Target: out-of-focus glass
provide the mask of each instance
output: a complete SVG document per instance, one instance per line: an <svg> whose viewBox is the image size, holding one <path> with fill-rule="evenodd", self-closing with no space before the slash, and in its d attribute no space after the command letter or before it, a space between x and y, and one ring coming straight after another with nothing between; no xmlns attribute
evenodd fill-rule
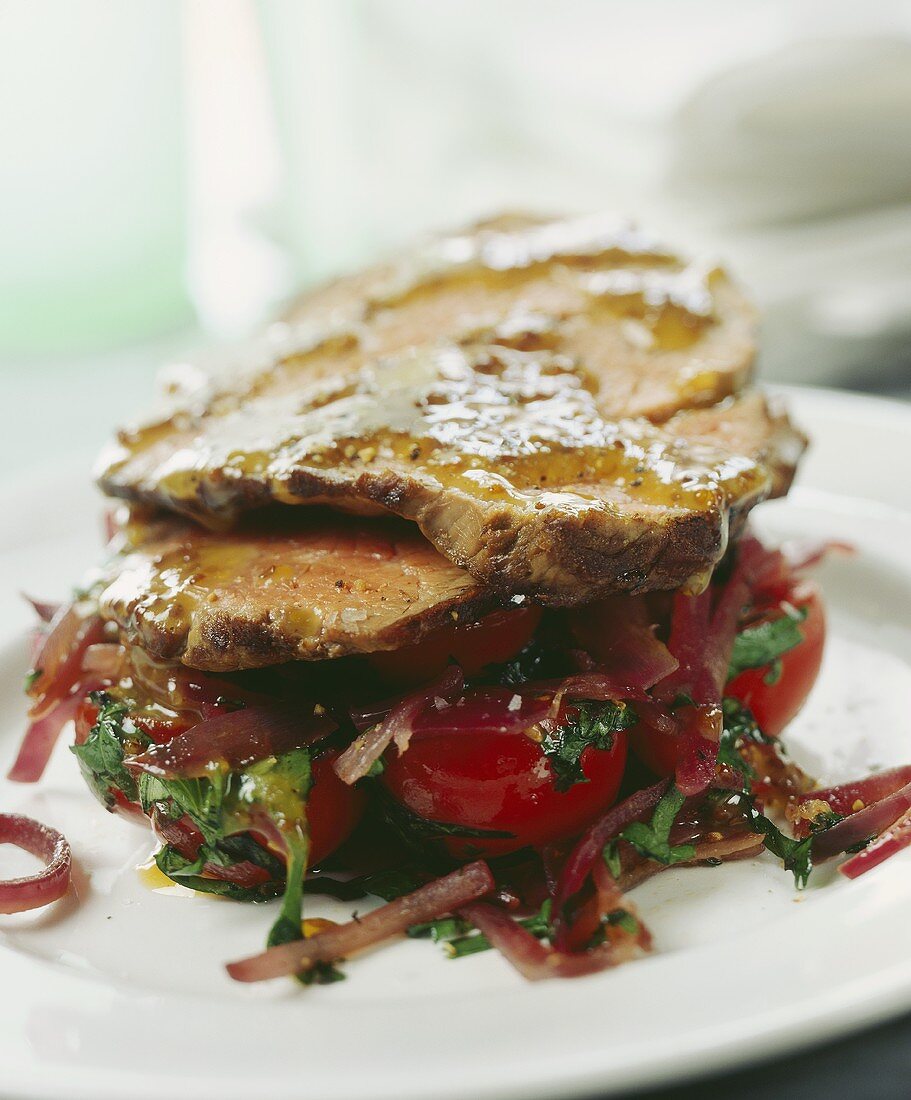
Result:
<svg viewBox="0 0 911 1100"><path fill-rule="evenodd" d="M0 354L72 352L155 335L185 322L191 314L185 283L187 243L180 0L41 0L3 0L0 11Z"/></svg>

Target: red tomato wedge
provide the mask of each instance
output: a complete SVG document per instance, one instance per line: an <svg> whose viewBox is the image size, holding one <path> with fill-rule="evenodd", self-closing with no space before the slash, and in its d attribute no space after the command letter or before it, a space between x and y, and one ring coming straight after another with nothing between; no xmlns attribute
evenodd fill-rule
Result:
<svg viewBox="0 0 911 1100"><path fill-rule="evenodd" d="M745 670L728 683L726 691L750 709L764 733L770 736L778 736L801 709L818 675L822 661L826 631L825 614L819 590L815 583L801 582L790 591L787 603L807 614L799 628L802 636L801 644L781 655L776 677L768 666ZM759 608L759 613L751 625L780 616L783 612L777 607Z"/></svg>

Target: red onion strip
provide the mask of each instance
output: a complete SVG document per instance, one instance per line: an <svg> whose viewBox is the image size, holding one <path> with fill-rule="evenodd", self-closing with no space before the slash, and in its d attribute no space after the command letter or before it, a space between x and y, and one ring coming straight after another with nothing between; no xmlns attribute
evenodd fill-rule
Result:
<svg viewBox="0 0 911 1100"><path fill-rule="evenodd" d="M438 697L449 700L462 689L464 681L461 669L455 665L450 665L438 678L418 691L407 696L392 708L384 720L361 735L340 755L333 766L339 778L349 785L364 777L394 740L401 754L406 750L411 737L414 719L429 702Z"/></svg>
<svg viewBox="0 0 911 1100"><path fill-rule="evenodd" d="M31 606L40 620L45 623L49 623L57 615L63 605L58 602L40 600L22 593L23 597Z"/></svg>
<svg viewBox="0 0 911 1100"><path fill-rule="evenodd" d="M797 796L797 802L802 803L819 800L826 802L834 812L844 815L850 815L885 798L911 782L911 766L903 766L874 774L862 779L824 789L808 791Z"/></svg>
<svg viewBox="0 0 911 1100"><path fill-rule="evenodd" d="M839 867L839 873L850 879L854 879L872 869L911 844L911 809L900 817L873 842Z"/></svg>
<svg viewBox="0 0 911 1100"><path fill-rule="evenodd" d="M15 760L6 778L16 782L31 783L37 782L43 774L60 733L67 722L74 718L85 693L80 691L68 696L57 704L49 713L33 721L29 724Z"/></svg>
<svg viewBox="0 0 911 1100"><path fill-rule="evenodd" d="M233 979L243 982L254 982L299 973L317 964L336 961L404 932L412 925L433 920L447 913L452 913L495 889L495 881L485 861L477 861L459 869L348 923L330 928L307 939L273 947L257 956L229 964L226 971Z"/></svg>
<svg viewBox="0 0 911 1100"><path fill-rule="evenodd" d="M818 542L811 541L784 545L782 549L787 566L794 572L803 572L821 563L829 553L834 553L847 556L854 556L857 552L856 546L846 542L834 540Z"/></svg>
<svg viewBox="0 0 911 1100"><path fill-rule="evenodd" d="M96 643L88 646L83 653L81 667L84 672L103 677L111 681L119 680L124 670L125 652L120 643Z"/></svg>
<svg viewBox="0 0 911 1100"><path fill-rule="evenodd" d="M542 943L529 931L510 917L505 911L487 903L480 902L460 907L460 914L472 922L489 941L522 976L531 981L587 976L617 965L638 953L638 948L631 952L615 950L613 946L605 944L587 952L573 953L559 951Z"/></svg>
<svg viewBox="0 0 911 1100"><path fill-rule="evenodd" d="M563 910L568 901L583 887L596 861L602 858L603 847L624 828L641 817L658 803L668 788L670 780L664 779L650 787L638 791L612 808L589 827L577 843L567 859L557 883L553 901L553 909L557 946L562 946L565 929Z"/></svg>
<svg viewBox="0 0 911 1100"><path fill-rule="evenodd" d="M205 775L213 762L225 764L233 771L260 760L312 744L327 736L335 727L334 721L327 717L315 717L288 706L272 710L250 707L203 720L164 743L153 743L141 753L124 759L125 767L168 779L201 777Z"/></svg>
<svg viewBox="0 0 911 1100"><path fill-rule="evenodd" d="M38 674L28 693L35 699L29 716L36 719L47 715L58 701L68 694L82 672L82 657L88 647L103 640L103 622L97 614L85 612L84 606L74 604L60 610L51 622L49 632L36 658Z"/></svg>
<svg viewBox="0 0 911 1100"><path fill-rule="evenodd" d="M879 836L895 824L897 820L911 809L911 782L884 798L846 817L835 825L815 835L812 844L813 859L823 860L846 851L873 836Z"/></svg>
<svg viewBox="0 0 911 1100"><path fill-rule="evenodd" d="M0 914L11 914L43 907L64 896L69 887L71 872L71 849L66 839L60 832L22 815L0 814L0 843L12 844L34 855L45 862L46 867L35 875L9 880L0 880Z"/></svg>

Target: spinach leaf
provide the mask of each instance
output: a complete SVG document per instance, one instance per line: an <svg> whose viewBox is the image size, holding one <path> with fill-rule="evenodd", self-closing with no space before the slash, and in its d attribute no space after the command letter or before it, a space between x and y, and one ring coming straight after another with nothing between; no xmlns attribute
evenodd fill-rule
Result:
<svg viewBox="0 0 911 1100"><path fill-rule="evenodd" d="M774 683L780 674L780 667L776 664L783 654L799 645L804 638L799 626L807 616L806 608L798 611L787 611L781 617L747 627L736 636L728 672L728 681L744 670L771 666L769 675L775 677L768 683Z"/></svg>
<svg viewBox="0 0 911 1100"><path fill-rule="evenodd" d="M92 692L89 699L99 708L96 721L84 743L70 747L77 759L82 773L91 790L106 808L111 809L115 803L115 792L120 791L132 802L138 797L136 781L123 764L126 743L133 752L146 745L149 741L133 724L127 716L131 704L113 700L106 692Z"/></svg>
<svg viewBox="0 0 911 1100"><path fill-rule="evenodd" d="M273 946L302 938L303 887L310 847L306 811L306 805L312 783L312 772L309 752L304 747L285 754L254 763L238 775L236 784L232 787L228 804L228 817L241 826L250 825L259 817L267 818L276 829L284 847L286 859L286 880L281 910L268 935L267 946Z"/></svg>
<svg viewBox="0 0 911 1100"><path fill-rule="evenodd" d="M757 809L750 795L745 791L741 796L741 801L752 830L762 836L765 848L780 859L785 869L793 873L796 886L798 890L805 888L813 868L811 847L813 839L812 833L802 840L797 840L786 835L767 817Z"/></svg>
<svg viewBox="0 0 911 1100"><path fill-rule="evenodd" d="M621 868L617 842L621 839L630 844L643 856L668 866L693 859L696 853L695 847L691 844L670 845L669 835L677 814L685 801L685 797L676 787L671 787L656 806L650 823L634 822L623 829L617 838L606 845L603 854L605 862L615 878L619 877Z"/></svg>
<svg viewBox="0 0 911 1100"><path fill-rule="evenodd" d="M253 887L242 887L234 883L201 875L195 870L200 860L189 861L168 845L164 845L155 856L155 861L160 870L168 877L176 881L181 885L201 893L208 893L238 901L251 902L259 902L273 899L282 889L278 881L267 882ZM202 864L208 861L203 859Z"/></svg>
<svg viewBox="0 0 911 1100"><path fill-rule="evenodd" d="M581 768L580 758L585 749L590 746L606 751L613 747L615 733L630 728L639 720L632 707L628 703L607 701L603 703L575 703L576 717L546 735L541 745L543 751L548 758L555 778L555 786L558 791L566 791L577 783L588 781Z"/></svg>

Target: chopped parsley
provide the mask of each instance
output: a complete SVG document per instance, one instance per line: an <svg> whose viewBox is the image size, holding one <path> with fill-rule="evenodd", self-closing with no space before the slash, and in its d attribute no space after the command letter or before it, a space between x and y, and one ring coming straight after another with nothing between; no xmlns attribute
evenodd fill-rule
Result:
<svg viewBox="0 0 911 1100"><path fill-rule="evenodd" d="M813 869L812 847L815 836L836 824L843 819L841 815L830 811L819 814L810 823L810 832L805 838L798 839L787 836L779 827L757 808L750 793L745 790L737 795L751 829L762 837L765 848L780 859L785 870L792 872L797 890L805 889Z"/></svg>
<svg viewBox="0 0 911 1100"><path fill-rule="evenodd" d="M807 615L806 609L797 610L785 608L783 614L777 618L746 627L736 636L728 672L729 681L745 670L770 666L765 683L774 684L781 675L780 659L785 653L799 645L804 638L799 624L803 622Z"/></svg>
<svg viewBox="0 0 911 1100"><path fill-rule="evenodd" d="M607 751L613 747L615 733L632 727L638 720L634 710L628 703L607 701L602 703L580 703L572 705L577 712L575 717L545 736L540 746L550 762L556 789L562 792L568 790L577 783L588 782L580 763L581 756L588 746Z"/></svg>

